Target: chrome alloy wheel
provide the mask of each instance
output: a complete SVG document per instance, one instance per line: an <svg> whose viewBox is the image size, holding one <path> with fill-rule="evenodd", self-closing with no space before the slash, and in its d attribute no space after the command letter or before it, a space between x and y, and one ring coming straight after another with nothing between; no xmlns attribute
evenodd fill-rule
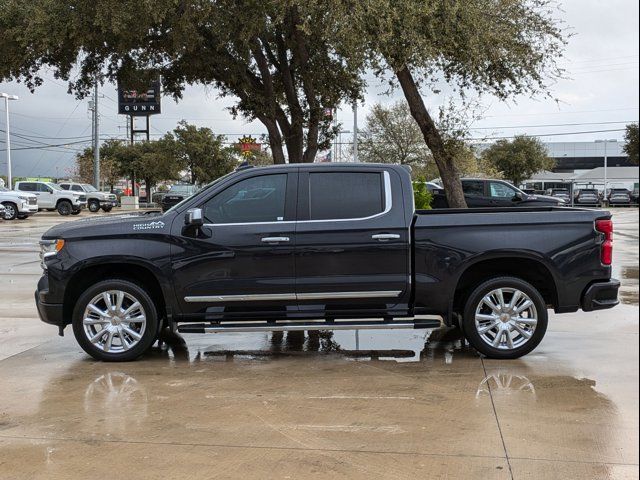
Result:
<svg viewBox="0 0 640 480"><path fill-rule="evenodd" d="M4 205L5 209L4 214L4 218L5 220L9 220L13 219L18 216L17 215L16 210L12 204L8 203Z"/></svg>
<svg viewBox="0 0 640 480"><path fill-rule="evenodd" d="M475 310L475 326L478 334L483 341L494 348L504 350L512 350L526 344L533 335L538 322L537 312L533 301L527 294L515 288L500 288L491 291L484 296Z"/></svg>
<svg viewBox="0 0 640 480"><path fill-rule="evenodd" d="M120 353L128 350L135 346L141 340L146 328L146 317L144 309L141 304L132 294L119 290L108 290L97 295L88 303L83 315L83 328L87 339L98 348L107 353Z"/></svg>

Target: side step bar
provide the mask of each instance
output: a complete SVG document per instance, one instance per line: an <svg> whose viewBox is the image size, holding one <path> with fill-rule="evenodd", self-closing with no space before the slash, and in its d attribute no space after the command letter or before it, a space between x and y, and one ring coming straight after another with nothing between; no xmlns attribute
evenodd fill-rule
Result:
<svg viewBox="0 0 640 480"><path fill-rule="evenodd" d="M194 323L178 325L178 333L209 333L232 332L258 332L281 331L330 330L350 330L373 329L433 329L441 327L441 321L433 319L421 319L417 320L389 321L342 321L278 322L242 322L228 323L224 322L216 323Z"/></svg>

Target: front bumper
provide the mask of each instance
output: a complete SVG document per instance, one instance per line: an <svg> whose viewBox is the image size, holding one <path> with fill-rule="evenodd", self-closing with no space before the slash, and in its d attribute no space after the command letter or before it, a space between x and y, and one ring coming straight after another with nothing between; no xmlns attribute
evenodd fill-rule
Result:
<svg viewBox="0 0 640 480"><path fill-rule="evenodd" d="M37 289L35 292L35 301L38 313L40 318L43 322L61 327L63 327L68 323L64 321L63 312L63 304L53 303L47 303L47 297L49 293L48 286L48 279L46 275L43 275L38 283Z"/></svg>
<svg viewBox="0 0 640 480"><path fill-rule="evenodd" d="M23 214L31 215L37 213L38 211L38 205L36 204L30 204L26 202L23 202L18 208L18 213L22 215Z"/></svg>
<svg viewBox="0 0 640 480"><path fill-rule="evenodd" d="M619 304L618 295L618 290L620 286L620 282L615 279L611 279L603 282L596 282L590 285L585 291L582 298L582 311L590 311L611 308Z"/></svg>

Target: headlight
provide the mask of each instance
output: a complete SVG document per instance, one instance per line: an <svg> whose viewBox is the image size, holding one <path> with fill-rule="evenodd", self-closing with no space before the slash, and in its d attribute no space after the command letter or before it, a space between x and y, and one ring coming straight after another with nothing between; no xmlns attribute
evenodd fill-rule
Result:
<svg viewBox="0 0 640 480"><path fill-rule="evenodd" d="M65 242L63 239L45 240L44 239L39 242L40 246L40 253L41 265L44 270L48 269L47 268L45 262L46 259L56 255L64 246Z"/></svg>

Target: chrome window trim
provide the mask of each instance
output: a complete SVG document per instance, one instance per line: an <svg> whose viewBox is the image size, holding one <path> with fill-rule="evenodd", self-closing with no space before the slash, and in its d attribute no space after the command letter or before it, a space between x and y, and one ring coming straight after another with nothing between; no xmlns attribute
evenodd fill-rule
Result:
<svg viewBox="0 0 640 480"><path fill-rule="evenodd" d="M399 297L403 291L392 291L329 292L289 293L233 295L220 295L188 296L184 297L185 302L189 303L210 302L263 301L303 300L322 300L335 299L358 298L379 298Z"/></svg>
<svg viewBox="0 0 640 480"><path fill-rule="evenodd" d="M388 171L383 171L383 182L385 194L385 207L383 211L379 213L370 216L364 217L340 219L305 220L284 221L262 222L234 223L225 223L221 224L211 223L206 223L202 226L212 227L233 226L255 225L294 224L332 222L345 222L364 221L369 220L383 216L390 212L393 204L392 199L391 179Z"/></svg>

